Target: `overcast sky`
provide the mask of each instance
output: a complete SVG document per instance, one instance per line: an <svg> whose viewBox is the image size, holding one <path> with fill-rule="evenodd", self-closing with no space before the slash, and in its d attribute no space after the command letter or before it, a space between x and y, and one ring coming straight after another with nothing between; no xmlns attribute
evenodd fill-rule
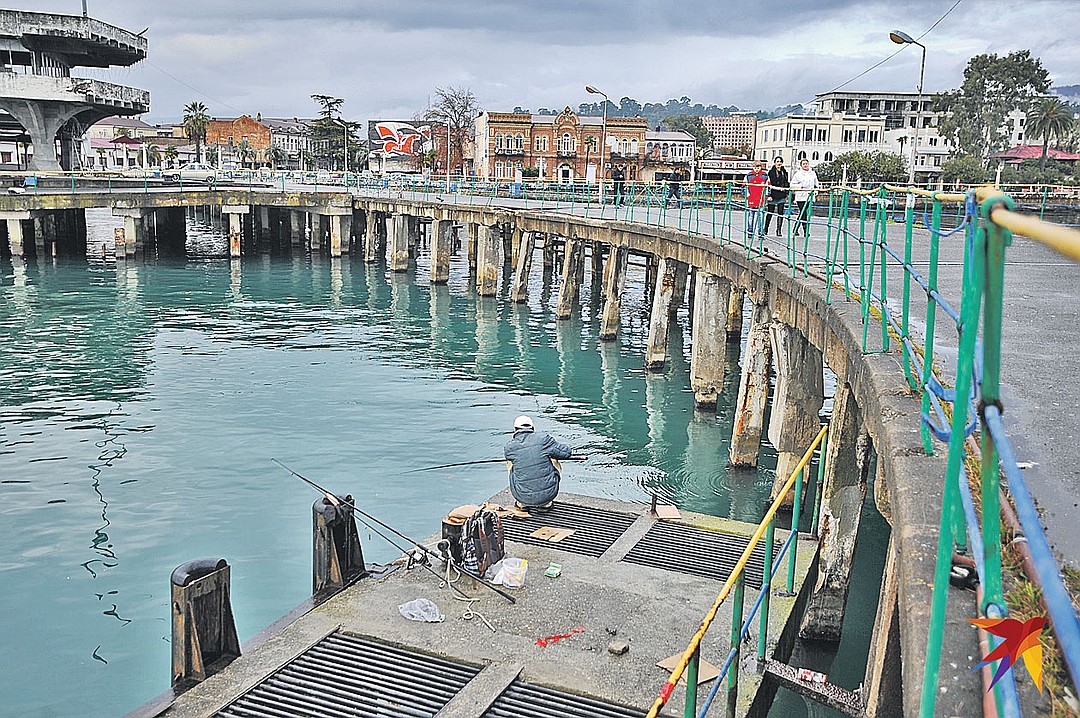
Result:
<svg viewBox="0 0 1080 718"><path fill-rule="evenodd" d="M508 112L517 104L532 110L596 100L582 86L592 83L616 101L625 95L643 102L688 96L697 102L757 109L808 101L852 78L899 49L887 39L892 28L917 38L954 6L955 0L397 0L87 0L91 16L136 32L148 26L149 58L133 68L79 72L151 91L153 122L179 119L183 104L198 98L218 117L244 113L286 117L314 115L313 92L345 97L344 114L348 119L409 118L428 104L433 87L470 87L485 109ZM1080 84L1080 44L1073 39L1080 24L1080 0L963 0L923 41L927 47L926 92L958 87L967 61L974 54L1028 49L1043 62L1057 85ZM844 89L914 92L918 83L920 49L911 47ZM80 14L82 0L7 0L6 7Z"/></svg>

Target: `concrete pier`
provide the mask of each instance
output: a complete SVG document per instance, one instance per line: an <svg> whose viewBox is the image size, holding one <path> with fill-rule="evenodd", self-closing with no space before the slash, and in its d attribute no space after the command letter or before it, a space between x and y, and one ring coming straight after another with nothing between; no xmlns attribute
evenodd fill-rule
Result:
<svg viewBox="0 0 1080 718"><path fill-rule="evenodd" d="M567 238L562 270L562 280L559 290L556 308L556 320L565 320L572 317L578 304L580 291L580 275L583 270L584 248L584 242L576 238Z"/></svg>
<svg viewBox="0 0 1080 718"><path fill-rule="evenodd" d="M691 386L694 392L695 409L715 409L719 392L723 387L726 356L726 325L728 296L730 289L730 281L712 274L698 272L696 276L691 362Z"/></svg>
<svg viewBox="0 0 1080 718"><path fill-rule="evenodd" d="M627 264L629 252L626 247L613 246L609 249L607 262L604 267L603 278L604 304L599 335L600 341L613 341L617 336L620 324L621 298L625 287ZM596 247L594 243L592 252L596 253ZM593 265L595 270L596 261Z"/></svg>
<svg viewBox="0 0 1080 718"><path fill-rule="evenodd" d="M590 258L591 262L590 273L590 280L593 285L598 285L603 281L604 275L604 251L602 243L598 241L590 242Z"/></svg>
<svg viewBox="0 0 1080 718"><path fill-rule="evenodd" d="M774 491L785 482L820 429L819 412L823 404L823 360L821 351L810 343L798 330L786 324L775 322L770 327L777 377L777 381L768 430L768 438L778 452Z"/></svg>
<svg viewBox="0 0 1080 718"><path fill-rule="evenodd" d="M228 216L229 228L228 232L229 238L230 258L237 258L241 256L241 242L243 226L243 217L250 213L250 206L246 205L222 205L222 213Z"/></svg>
<svg viewBox="0 0 1080 718"><path fill-rule="evenodd" d="M819 535L821 543L818 574L801 627L800 635L811 640L840 641L841 632L859 525L867 489L865 472L867 468L868 438L861 430L858 410L851 387L844 381L837 386L827 440Z"/></svg>
<svg viewBox="0 0 1080 718"><path fill-rule="evenodd" d="M650 371L661 371L666 364L670 320L671 316L670 308L676 283L677 260L661 258L657 274L650 316L650 325L645 357L645 368Z"/></svg>
<svg viewBox="0 0 1080 718"><path fill-rule="evenodd" d="M306 246L306 228L307 220L305 211L289 211L289 223L290 241L292 248L297 249Z"/></svg>
<svg viewBox="0 0 1080 718"><path fill-rule="evenodd" d="M545 274L553 273L556 262L555 239L552 234L545 234L543 241L543 269Z"/></svg>
<svg viewBox="0 0 1080 718"><path fill-rule="evenodd" d="M476 247L477 277L477 291L480 296L496 296L498 291L499 267L501 263L502 243L502 232L499 224L481 227Z"/></svg>
<svg viewBox="0 0 1080 718"><path fill-rule="evenodd" d="M467 245L468 265L471 271L475 271L477 267L477 249L479 238L479 225L475 223L470 222L466 224L467 232Z"/></svg>
<svg viewBox="0 0 1080 718"><path fill-rule="evenodd" d="M378 249L381 235L385 230L385 220L377 211L366 211L366 227L364 239L363 262L370 264L378 261Z"/></svg>
<svg viewBox="0 0 1080 718"><path fill-rule="evenodd" d="M448 220L433 220L431 224L432 239L430 252L431 264L430 280L431 284L446 284L449 280L452 237L452 222Z"/></svg>
<svg viewBox="0 0 1080 718"><path fill-rule="evenodd" d="M743 322L743 310L745 291L736 285L732 283L728 307L727 332L728 340L736 342L740 341L742 332Z"/></svg>
<svg viewBox="0 0 1080 718"><path fill-rule="evenodd" d="M687 297L687 289L690 276L690 267L684 262L673 260L668 260L673 262L674 268L672 293L671 300L668 305L668 312L672 317L676 316L678 311L683 305L684 301L688 302Z"/></svg>
<svg viewBox="0 0 1080 718"><path fill-rule="evenodd" d="M6 219L6 224L9 247L12 257L25 257L24 222L30 220L31 215L29 211L5 211L0 214L0 218Z"/></svg>
<svg viewBox="0 0 1080 718"><path fill-rule="evenodd" d="M535 249L536 232L523 232L519 238L520 246L517 251L517 259L515 265L511 297L513 302L521 304L527 302L529 277L531 272L532 259Z"/></svg>
<svg viewBox="0 0 1080 718"><path fill-rule="evenodd" d="M352 225L352 210L343 212L326 215L330 225L330 253L331 257L339 257L349 252L349 243L351 235Z"/></svg>
<svg viewBox="0 0 1080 718"><path fill-rule="evenodd" d="M405 272L409 269L410 257L410 242L408 216L399 213L392 216L388 230L390 244L388 258L390 272Z"/></svg>
<svg viewBox="0 0 1080 718"><path fill-rule="evenodd" d="M769 377L772 365L772 347L769 326L771 319L768 306L763 303L754 305L750 327L742 359L740 382L734 413L733 433L729 451L731 465L752 467L757 465L769 388Z"/></svg>

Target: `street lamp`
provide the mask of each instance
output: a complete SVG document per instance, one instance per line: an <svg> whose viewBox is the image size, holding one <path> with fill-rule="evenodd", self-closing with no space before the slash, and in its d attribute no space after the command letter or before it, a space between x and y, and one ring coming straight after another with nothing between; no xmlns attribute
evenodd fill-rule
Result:
<svg viewBox="0 0 1080 718"><path fill-rule="evenodd" d="M925 46L902 31L896 30L889 33L890 40L899 45L912 44L919 46L922 51L922 55L918 88L918 96L914 136L911 145L911 161L909 169L909 185L914 185L915 165L918 135L921 121L926 52ZM911 199L910 193L907 198Z"/></svg>
<svg viewBox="0 0 1080 718"><path fill-rule="evenodd" d="M599 196L601 205L604 205L604 177L605 155L607 151L606 140L606 122L609 99L605 93L592 86L588 85L584 89L591 94L598 94L604 97L604 106L602 126L602 130L600 168L600 176L599 180L600 184Z"/></svg>

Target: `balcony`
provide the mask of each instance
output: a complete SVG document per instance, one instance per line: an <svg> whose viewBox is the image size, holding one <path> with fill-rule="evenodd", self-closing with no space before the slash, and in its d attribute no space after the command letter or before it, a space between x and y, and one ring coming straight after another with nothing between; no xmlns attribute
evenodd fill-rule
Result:
<svg viewBox="0 0 1080 718"><path fill-rule="evenodd" d="M524 156L525 152L524 148L500 147L495 147L494 154L498 156Z"/></svg>
<svg viewBox="0 0 1080 718"><path fill-rule="evenodd" d="M576 158L578 154L577 150L561 149L556 150L556 156L559 158Z"/></svg>
<svg viewBox="0 0 1080 718"><path fill-rule="evenodd" d="M72 77L56 77L10 73L0 73L0 98L39 101L82 103L129 111L121 114L143 113L149 111L150 96L147 91L97 80Z"/></svg>

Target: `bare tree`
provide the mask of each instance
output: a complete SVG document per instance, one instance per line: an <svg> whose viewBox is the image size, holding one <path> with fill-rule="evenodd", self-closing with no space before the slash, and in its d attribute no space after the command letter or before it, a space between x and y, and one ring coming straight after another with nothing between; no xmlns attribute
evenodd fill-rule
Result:
<svg viewBox="0 0 1080 718"><path fill-rule="evenodd" d="M423 119L448 126L450 159L451 168L458 167L463 169L465 149L474 131L476 117L479 113L479 103L469 88L435 88L435 103L423 115Z"/></svg>

